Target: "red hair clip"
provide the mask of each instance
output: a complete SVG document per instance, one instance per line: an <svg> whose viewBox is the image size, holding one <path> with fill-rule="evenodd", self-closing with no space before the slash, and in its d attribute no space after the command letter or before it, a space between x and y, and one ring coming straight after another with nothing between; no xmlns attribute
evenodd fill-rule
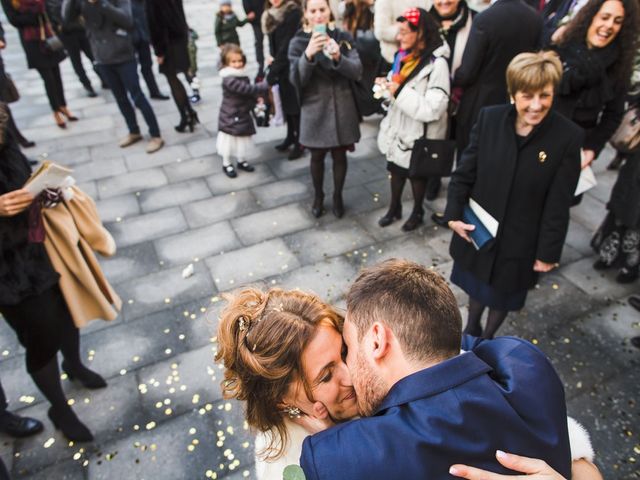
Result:
<svg viewBox="0 0 640 480"><path fill-rule="evenodd" d="M405 19L406 21L412 25L417 28L419 24L420 14L420 12L418 8L412 7L407 10L403 13L401 18Z"/></svg>

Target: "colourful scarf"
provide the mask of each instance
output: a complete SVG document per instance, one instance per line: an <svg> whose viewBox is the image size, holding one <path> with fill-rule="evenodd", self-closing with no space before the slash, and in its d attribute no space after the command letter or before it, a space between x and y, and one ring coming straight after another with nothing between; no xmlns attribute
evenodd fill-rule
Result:
<svg viewBox="0 0 640 480"><path fill-rule="evenodd" d="M420 62L420 58L416 56L411 52L404 50L399 50L395 57L391 72L391 80L400 85L404 82L418 65Z"/></svg>

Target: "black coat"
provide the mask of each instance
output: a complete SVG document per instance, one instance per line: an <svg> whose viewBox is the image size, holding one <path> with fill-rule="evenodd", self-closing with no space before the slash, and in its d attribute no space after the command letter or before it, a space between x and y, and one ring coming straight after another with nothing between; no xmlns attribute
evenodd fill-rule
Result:
<svg viewBox="0 0 640 480"><path fill-rule="evenodd" d="M15 305L29 297L37 295L57 284L59 276L52 267L45 249L43 243L28 243L28 225L29 209L20 214L12 217L0 217L0 306ZM22 187L30 175L30 168L25 157L20 151L13 138L8 135L4 145L0 146L0 195L4 194Z"/></svg>
<svg viewBox="0 0 640 480"><path fill-rule="evenodd" d="M90 2L86 0L63 0L62 9L62 19L66 23L76 20L81 16L84 21L87 34L96 63L106 65L116 65L136 59L133 43L133 34L134 24L131 5L131 0L102 0L98 2Z"/></svg>
<svg viewBox="0 0 640 480"><path fill-rule="evenodd" d="M626 161L620 169L617 180L612 190L610 199L607 206L608 210L612 212L617 220L621 222L625 227L634 228L640 228L640 151L627 156Z"/></svg>
<svg viewBox="0 0 640 480"><path fill-rule="evenodd" d="M29 27L39 28L40 24L40 19L44 17L40 14L28 12L20 12L13 7L12 0L1 0L6 16L10 24L17 28L20 32L20 38L27 60L27 64L30 69L47 69L55 67L66 57L65 53L61 51L53 53L47 53L44 49L41 40L24 40L22 33L22 29Z"/></svg>
<svg viewBox="0 0 640 480"><path fill-rule="evenodd" d="M189 31L183 6L182 0L155 0L145 2L151 42L156 55L164 57L164 61L160 68L161 73L186 72L189 68L188 41Z"/></svg>
<svg viewBox="0 0 640 480"><path fill-rule="evenodd" d="M612 73L619 54L616 42L603 49L589 49L585 43L567 45L553 48L558 52L563 63L563 76L555 101L555 105L557 110L583 128L586 132L583 148L595 151L597 157L619 125L624 113L625 99L625 92L616 86Z"/></svg>
<svg viewBox="0 0 640 480"><path fill-rule="evenodd" d="M279 88L282 106L283 110L286 115L300 115L300 108L295 87L290 83L289 78L290 65L288 55L288 47L290 42L300 28L302 16L302 12L299 6L294 2L289 2L281 7L288 9L284 16L283 21L275 26L269 22L269 11L263 13L267 18L262 23L268 27L264 32L268 37L270 55L274 58L273 62L269 67L266 79L270 85L278 84Z"/></svg>
<svg viewBox="0 0 640 480"><path fill-rule="evenodd" d="M245 13L248 14L251 12L255 12L255 18L249 22L253 25L260 25L261 19L264 9L265 4L264 0L243 0L242 2Z"/></svg>
<svg viewBox="0 0 640 480"><path fill-rule="evenodd" d="M505 75L507 66L518 53L536 50L542 27L542 20L538 13L521 0L498 0L494 5L475 16L460 66L456 71L453 81L453 87L462 87L464 91L457 113L457 125L456 136L458 144L458 151L462 152L469 140L469 135L481 108L486 106L507 103L508 97Z"/></svg>
<svg viewBox="0 0 640 480"><path fill-rule="evenodd" d="M480 251L457 235L453 235L450 251L453 258L459 265L482 281L505 293L520 291L532 287L536 281L533 265L536 259L549 263L557 263L560 258L569 222L569 212L580 172L580 149L583 133L578 126L552 110L543 121L519 146L515 131L516 110L511 104L483 108L471 133L470 144L465 151L448 187L448 199L445 216L449 220L461 220L464 207L471 197L499 222L497 237L493 244Z"/></svg>
<svg viewBox="0 0 640 480"><path fill-rule="evenodd" d="M252 85L248 76L236 70L225 68L220 71L222 78L223 97L219 114L219 121L218 130L234 136L247 136L255 134L256 132L251 112L256 102L256 98L267 94L268 88L267 84L263 83Z"/></svg>

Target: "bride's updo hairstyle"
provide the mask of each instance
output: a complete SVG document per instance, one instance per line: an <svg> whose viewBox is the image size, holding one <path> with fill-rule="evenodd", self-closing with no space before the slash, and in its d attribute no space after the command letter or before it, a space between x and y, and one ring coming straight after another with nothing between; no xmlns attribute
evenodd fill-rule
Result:
<svg viewBox="0 0 640 480"><path fill-rule="evenodd" d="M218 328L218 350L215 359L222 362L225 368L224 379L221 385L224 398L246 401L246 420L251 428L269 434L271 442L263 454L270 459L279 458L288 443L283 400L292 382L299 379L309 399L313 398L311 389L303 374L302 353L320 326L330 326L341 332L343 318L337 311L314 295L295 290L286 291L278 288L271 289L266 292L256 288L246 288L224 296L229 303L222 312Z"/></svg>

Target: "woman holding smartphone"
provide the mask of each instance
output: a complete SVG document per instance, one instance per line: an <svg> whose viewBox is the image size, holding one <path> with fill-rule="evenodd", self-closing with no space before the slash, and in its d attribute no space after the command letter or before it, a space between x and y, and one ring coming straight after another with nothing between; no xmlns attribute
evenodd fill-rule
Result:
<svg viewBox="0 0 640 480"><path fill-rule="evenodd" d="M324 213L324 198L323 185L325 156L330 150L333 161L334 191L332 212L339 218L344 214L342 195L347 169L346 152L354 150L354 144L360 140L359 115L350 83L361 78L362 66L351 35L335 27L328 0L306 0L304 4L303 29L298 31L289 46L290 78L297 91L301 107L300 143L311 150L311 173L315 194L311 213L318 218Z"/></svg>

